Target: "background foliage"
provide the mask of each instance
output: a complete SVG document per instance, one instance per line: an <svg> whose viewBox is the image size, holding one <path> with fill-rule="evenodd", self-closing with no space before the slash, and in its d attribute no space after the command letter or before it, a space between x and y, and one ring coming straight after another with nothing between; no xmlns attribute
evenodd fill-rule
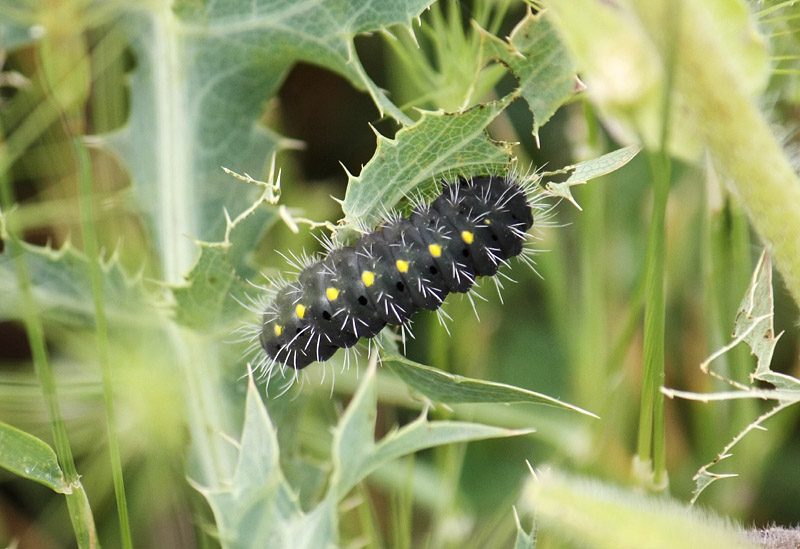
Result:
<svg viewBox="0 0 800 549"><path fill-rule="evenodd" d="M532 508L537 510L536 546L690 546L703 537L723 548L743 539L739 527L797 523L800 486L797 411L800 194L793 133L798 115L798 7L789 2L628 0L559 2L394 0L281 2L276 0L144 2L74 1L0 2L0 491L0 542L17 547L108 546L182 547L215 546L533 547ZM450 299L449 336L433 315L419 317L402 358L393 354L375 370L365 357L344 370L340 353L330 365L308 367L308 377L280 399L277 385L247 379L247 359L234 331L249 315L239 304L287 265L278 252L320 249L308 225L338 222L336 237L343 240L415 191L430 192L439 176L507 170L512 156L518 167L551 171L544 181L553 193L573 192L582 212L563 201L555 208L555 225L541 228L536 275L518 265L500 298L487 290L476 320L468 300ZM742 344L713 362L714 378L698 366L726 343L743 309L770 344L755 359ZM731 389L722 377L740 384L714 402L664 399L661 386L702 393ZM719 466L710 464L698 487L692 477L749 426L750 431ZM742 302L758 261L760 275L755 308ZM759 257L766 245L775 267L774 296ZM603 157L629 144L645 147L624 169L632 149ZM268 183L246 182L224 173L222 166ZM685 505L699 489L704 512ZM781 407L758 431L756 420L774 408ZM739 476L705 485L726 472Z"/></svg>

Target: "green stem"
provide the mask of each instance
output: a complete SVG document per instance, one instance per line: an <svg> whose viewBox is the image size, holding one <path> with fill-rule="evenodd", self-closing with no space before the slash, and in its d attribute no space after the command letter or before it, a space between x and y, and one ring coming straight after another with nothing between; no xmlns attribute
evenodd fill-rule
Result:
<svg viewBox="0 0 800 549"><path fill-rule="evenodd" d="M800 182L796 172L768 123L749 93L743 76L735 71L732 63L710 61L726 59L721 39L716 33L709 32L704 17L694 16L695 10L685 10L681 22L681 33L675 41L681 44L681 55L676 82L689 113L697 122L717 168L723 172L735 195L741 202L754 227L769 248L775 263L796 303L800 303Z"/></svg>
<svg viewBox="0 0 800 549"><path fill-rule="evenodd" d="M581 335L576 353L577 375L577 393L581 401L590 405L590 409L600 409L607 400L605 392L597 389L607 386L608 372L604 368L608 354L607 316L608 304L606 298L606 270L602 268L606 258L606 187L597 184L590 186L582 192L581 199L584 209L580 222L580 296L578 300L581 308L575 312L575 322ZM588 132L587 147L596 155L602 151L596 128L597 122L591 110L587 108L584 112Z"/></svg>
<svg viewBox="0 0 800 549"><path fill-rule="evenodd" d="M665 221L671 170L669 151L671 117L673 113L673 99L679 43L682 2L678 1L665 8L664 20L667 32L671 37L665 53L665 78L661 120L660 149L658 153L649 155L654 191L652 219L648 242L648 253L646 267L646 287L647 305L645 311L644 342L644 373L643 377L638 447L639 464L649 463L652 443L652 488L664 491L667 482L665 457L666 447L664 396L661 390L664 380L665 301L664 274L666 239Z"/></svg>
<svg viewBox="0 0 800 549"><path fill-rule="evenodd" d="M665 237L665 221L666 207L669 188L669 162L663 155L659 155L658 161L651 153L650 158L653 175L654 193L652 220L648 237L648 253L646 263L646 306L645 311L643 372L637 455L640 465L648 464L654 456L653 471L653 480L657 486L663 481L663 457L665 444L663 438L663 396L660 391L664 375L664 337L665 315L664 277ZM655 454L651 454L651 448L658 448Z"/></svg>
<svg viewBox="0 0 800 549"><path fill-rule="evenodd" d="M56 382L49 360L45 340L43 327L31 285L29 271L25 261L23 245L19 238L15 216L8 214L15 202L14 192L6 171L0 170L0 205L5 216L6 229L8 236L5 240L15 271L22 300L22 317L32 354L34 369L42 389L44 399L48 412L57 455L65 477L72 490L65 496L70 517L79 547L86 548L99 546L93 518L86 493L81 483L74 461L58 396ZM2 165L5 151L0 150L0 165Z"/></svg>
<svg viewBox="0 0 800 549"><path fill-rule="evenodd" d="M173 325L168 326L168 333L185 380L184 393L188 426L192 442L189 473L193 480L208 488L219 489L232 475L235 470L238 452L222 435L236 431L229 403L229 396L221 379L219 346L203 334Z"/></svg>
<svg viewBox="0 0 800 549"><path fill-rule="evenodd" d="M107 433L113 480L120 523L122 546L126 548L133 548L121 461L114 402L114 395L109 348L107 320L105 314L102 275L100 266L97 230L95 223L96 216L92 202L92 168L89 154L80 138L76 137L72 141L77 158L80 199L79 204L85 251L88 265L94 303L98 356L102 374L103 389L106 412Z"/></svg>

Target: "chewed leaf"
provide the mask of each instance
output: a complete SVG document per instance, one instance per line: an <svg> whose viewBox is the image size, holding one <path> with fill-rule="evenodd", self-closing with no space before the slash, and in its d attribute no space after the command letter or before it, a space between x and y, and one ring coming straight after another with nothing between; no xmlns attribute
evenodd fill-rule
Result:
<svg viewBox="0 0 800 549"><path fill-rule="evenodd" d="M198 242L199 255L195 264L185 277L186 283L172 288L175 299L175 318L181 324L199 329L227 330L240 322L243 311L241 304L248 302L248 286L242 277L253 275L247 268L245 259L248 250L253 248L263 231L277 219L277 212L274 206L280 192L280 175L275 175L275 161L273 156L272 169L268 181L263 182L225 170L229 174L255 185L261 189L261 194L251 205L232 220L226 211L226 228L224 241L214 243Z"/></svg>
<svg viewBox="0 0 800 549"><path fill-rule="evenodd" d="M393 207L401 200L410 196L419 185L441 174L458 174L463 176L505 173L510 161L510 149L507 144L495 142L485 133L485 128L514 98L510 95L498 101L474 107L462 113L424 112L416 123L397 132L394 140L379 136L376 152L357 177L351 175L343 205L346 225L355 226L361 224L374 225L377 213Z"/></svg>
<svg viewBox="0 0 800 549"><path fill-rule="evenodd" d="M598 416L580 408L543 394L509 385L458 376L414 362L398 355L393 355L384 359L383 363L405 381L409 386L434 401L450 404L471 403L524 403L541 404L568 409L593 417Z"/></svg>
<svg viewBox="0 0 800 549"><path fill-rule="evenodd" d="M731 456L732 448L740 441L751 431L764 429L762 423L795 402L780 402L767 412L761 415L744 429L730 442L726 445L716 458L699 469L694 478L696 485L691 502L694 503L700 495L710 484L719 479L738 476L735 474L725 474L712 472L708 469Z"/></svg>
<svg viewBox="0 0 800 549"><path fill-rule="evenodd" d="M350 2L261 0L224 2L180 0L169 10L157 2L115 2L109 9L118 8L119 23L102 50L121 54L129 47L136 59L130 78L131 101L128 125L96 139L119 156L131 171L132 191L141 208L146 230L152 238L168 283L175 283L192 266L195 250L186 235L207 242L221 241L225 225L220 211L241 212L257 193L232 184L219 165L261 176L271 153L297 145L261 124L265 103L274 96L292 67L303 60L337 73L372 97L380 111L407 124L409 120L368 76L357 55L354 40L357 35L381 30L390 25L410 25L433 0L364 0L355 7Z"/></svg>
<svg viewBox="0 0 800 549"><path fill-rule="evenodd" d="M56 454L50 446L43 441L27 433L0 421L0 466L18 475L40 483L59 493L66 493L70 491L59 465Z"/></svg>
<svg viewBox="0 0 800 549"><path fill-rule="evenodd" d="M775 335L773 322L774 316L774 309L771 259L768 251L764 250L757 265L746 293L740 305L735 322L733 333L734 338L743 340L750 348L753 355L757 356L757 364L756 371L751 375L752 379L768 382L780 388L789 388L800 389L800 380L791 376L771 371L770 366L774 349L781 334Z"/></svg>
<svg viewBox="0 0 800 549"><path fill-rule="evenodd" d="M713 482L725 478L733 478L739 476L735 473L721 474L712 473L703 468L702 471L697 473L694 478L696 485L693 502L699 494Z"/></svg>
<svg viewBox="0 0 800 549"><path fill-rule="evenodd" d="M200 254L196 263L187 276L185 285L174 288L173 292L176 306L176 322L197 329L229 328L237 323L244 309L238 304L246 301L247 284L234 271L227 261L227 247L221 244L199 243Z"/></svg>
<svg viewBox="0 0 800 549"><path fill-rule="evenodd" d="M743 400L761 400L768 401L770 400L789 404L800 401L800 391L787 389L743 389L727 391L722 391L710 393L700 393L688 391L683 391L662 387L662 391L667 397L672 398L676 397L706 403L720 401Z"/></svg>
<svg viewBox="0 0 800 549"><path fill-rule="evenodd" d="M693 492L692 503L694 503L703 491L714 482L721 479L738 477L738 475L734 473L722 474L712 473L707 469L708 465L716 464L717 460L701 468L701 469L693 478L695 481L695 488Z"/></svg>
<svg viewBox="0 0 800 549"><path fill-rule="evenodd" d="M581 209L571 194L570 187L586 183L592 179L608 174L622 167L635 157L642 148L637 145L631 145L606 154L596 158L575 164L553 172L545 172L541 174L543 178L563 174L569 174L568 179L561 183L548 182L545 186L546 191L552 196L566 199Z"/></svg>
<svg viewBox="0 0 800 549"><path fill-rule="evenodd" d="M749 346L753 355L757 357L757 368L751 375L751 381L765 381L779 388L793 391L800 390L800 380L788 375L775 372L769 369L774 349L781 334L774 335L773 319L774 315L771 264L771 260L767 250L764 250L754 272L747 290L738 310L732 335L733 339L730 343L714 352L700 366L702 370L722 380L743 391L752 391L749 387L724 377L711 370L711 363L743 341Z"/></svg>
<svg viewBox="0 0 800 549"><path fill-rule="evenodd" d="M773 400L778 402L772 409L755 419L727 444L714 460L701 467L694 478L696 485L692 501L696 501L704 489L717 480L736 475L711 472L709 469L730 456L733 447L751 431L763 428L762 423L785 408L800 401L800 380L788 375L774 372L769 368L775 346L779 337L774 335L773 320L774 314L771 263L770 255L765 248L758 262L745 295L739 307L734 326L732 342L716 351L700 365L703 371L733 386L737 390L707 394L661 389L668 396L707 402L714 400L753 399ZM762 389L750 387L721 375L711 370L711 362L731 350L741 342L745 342L757 358L757 368L751 375L751 381L763 381L774 385L777 389Z"/></svg>
<svg viewBox="0 0 800 549"><path fill-rule="evenodd" d="M529 11L513 30L506 42L481 29L484 55L497 58L507 65L519 80L519 94L526 100L533 115L533 134L538 144L538 131L565 102L575 93L584 88L576 76L576 69L573 59L567 52L546 16L546 12L534 15Z"/></svg>

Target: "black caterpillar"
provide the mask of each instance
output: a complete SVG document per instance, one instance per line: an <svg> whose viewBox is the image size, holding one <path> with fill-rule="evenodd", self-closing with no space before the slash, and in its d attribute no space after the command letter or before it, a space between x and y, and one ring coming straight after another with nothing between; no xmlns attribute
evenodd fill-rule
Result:
<svg viewBox="0 0 800 549"><path fill-rule="evenodd" d="M405 325L418 309L437 310L450 292L465 293L471 289L477 277L495 275L506 259L522 254L528 230L533 226L532 201L523 185L509 178L483 176L447 184L433 203L416 205L408 218L398 217L361 236L354 245L331 250L325 258L306 265L296 280L280 286L263 311L257 338L268 356L263 363L269 372L277 362L299 370L314 362L328 360L338 349L354 346L360 338L372 338L388 324Z"/></svg>

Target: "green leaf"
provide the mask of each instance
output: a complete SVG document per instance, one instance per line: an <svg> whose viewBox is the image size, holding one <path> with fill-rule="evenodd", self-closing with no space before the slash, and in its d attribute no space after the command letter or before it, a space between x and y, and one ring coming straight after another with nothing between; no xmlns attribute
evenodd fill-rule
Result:
<svg viewBox="0 0 800 549"><path fill-rule="evenodd" d="M391 355L383 359L383 363L415 390L434 401L448 404L471 403L524 403L541 404L568 409L593 417L598 416L580 408L543 394L509 385L459 376L411 361L399 355Z"/></svg>
<svg viewBox="0 0 800 549"><path fill-rule="evenodd" d="M515 549L534 549L536 545L536 533L535 522L532 526L530 533L526 532L521 523L515 508L514 513L515 522L517 533L514 545Z"/></svg>
<svg viewBox="0 0 800 549"><path fill-rule="evenodd" d="M229 482L221 486L212 487L194 486L206 497L214 514L220 539L224 547L236 548L273 546L278 547L291 547L293 542L288 532L290 524L303 518L295 495L285 480L279 465L279 452L276 434L255 384L250 378L246 399L244 427L240 444L238 462Z"/></svg>
<svg viewBox="0 0 800 549"><path fill-rule="evenodd" d="M774 307L771 258L767 250L763 251L748 288L738 310L732 335L735 340L742 340L750 347L752 354L757 357L756 371L750 376L754 379L768 382L780 388L800 390L800 380L792 376L772 371L770 366L776 344L782 334L775 335L773 322L774 318Z"/></svg>
<svg viewBox="0 0 800 549"><path fill-rule="evenodd" d="M725 381L740 391L730 393L713 393L714 400L722 400L734 398L770 398L787 402L797 401L795 395L800 394L800 380L790 375L774 372L770 367L774 350L778 340L782 334L775 335L773 323L774 313L772 279L772 268L770 254L764 249L752 276L750 283L737 311L731 342L713 353L700 366L701 370ZM711 363L741 343L745 342L757 358L756 370L750 375L751 381L760 380L776 386L777 390L759 390L748 387L725 377L711 370ZM668 395L707 401L713 399L708 395L671 390L666 390Z"/></svg>
<svg viewBox="0 0 800 549"><path fill-rule="evenodd" d="M331 490L338 499L342 498L361 480L385 463L426 448L457 442L523 435L533 431L526 429L516 430L504 429L475 423L448 421L428 421L425 417L425 411L413 422L389 434L376 444L374 440L375 420L376 416L375 365L372 363L334 433L333 450L333 461L334 471L331 478Z"/></svg>
<svg viewBox="0 0 800 549"><path fill-rule="evenodd" d="M529 11L513 30L508 39L504 41L485 31L479 29L484 39L483 47L485 56L499 59L510 68L519 81L519 94L526 100L533 115L533 134L538 143L538 131L551 117L576 91L580 91L583 87L576 75L575 63L564 47L550 23L546 11L534 15Z"/></svg>
<svg viewBox="0 0 800 549"><path fill-rule="evenodd" d="M715 459L701 467L693 478L695 485L691 503L695 503L703 491L711 484L719 479L734 477L739 475L713 472L709 469L733 455L732 450L744 437L754 430L767 430L762 424L768 419L776 415L789 406L795 404L800 396L800 391L791 391L791 398L779 399L778 404L758 417L741 431L721 450ZM781 390L765 391L765 398L773 398L778 400L777 395ZM747 396L750 392L754 393L758 391L737 391L738 396Z"/></svg>
<svg viewBox="0 0 800 549"><path fill-rule="evenodd" d="M647 496L639 492L594 481L568 476L556 471L536 472L533 488L528 494L527 503L536 511L537 527L540 531L555 531L564 538L576 541L581 547L617 549L622 548L652 549L667 547L735 548L757 547L747 541L741 529L727 520L695 507L660 496Z"/></svg>
<svg viewBox="0 0 800 549"><path fill-rule="evenodd" d="M243 308L239 303L245 302L247 285L233 270L226 258L229 245L199 242L200 254L196 263L186 277L186 285L174 288L176 319L178 323L197 329L207 330L215 328L222 330L232 327L242 316Z"/></svg>
<svg viewBox="0 0 800 549"><path fill-rule="evenodd" d="M356 55L353 40L356 34L375 31L394 24L409 24L433 0L367 0L354 9L350 3L333 0L314 0L300 3L271 0L255 0L251 2L178 2L172 10L150 3L128 4L120 13L118 30L123 36L113 46L120 54L129 40L136 58L136 68L131 74L131 107L129 124L114 134L100 137L130 168L134 191L145 217L145 222L168 282L177 283L193 262L194 250L186 235L207 242L221 241L226 227L221 211L240 212L252 202L255 192L245 192L219 169L224 165L240 173L263 174L268 160L278 149L296 145L259 124L265 103L274 95L292 66L299 61L312 62L342 75L359 88L369 91L379 108L402 121L409 121L367 76Z"/></svg>
<svg viewBox="0 0 800 549"><path fill-rule="evenodd" d="M71 491L61 470L55 452L47 443L23 431L17 429L3 422L0 422L0 466L20 476L37 482L46 486L59 493L70 493Z"/></svg>
<svg viewBox="0 0 800 549"><path fill-rule="evenodd" d="M172 288L175 299L176 320L183 325L205 330L229 331L240 322L244 309L241 304L249 301L247 290L251 289L240 275L253 275L246 262L248 251L254 247L262 234L277 218L276 209L268 205L277 202L280 191L280 181L274 179L274 161L268 182L251 181L263 189L258 199L232 221L226 212L226 229L224 241L216 243L197 242L200 251L197 261L186 277L186 284Z"/></svg>
<svg viewBox="0 0 800 549"><path fill-rule="evenodd" d="M733 455L732 449L750 432L764 429L762 423L787 407L800 401L800 380L792 376L772 371L770 365L776 344L781 334L775 337L773 323L774 316L771 260L768 251L764 249L738 310L734 326L732 342L716 351L700 365L701 370L732 385L736 390L711 393L696 393L663 388L663 392L668 396L708 402L712 400L731 400L741 398L771 400L777 401L776 405L750 423L727 444L712 461L702 466L694 476L695 485L692 502L696 501L704 490L715 481L737 475L713 472L709 469ZM757 358L757 368L751 375L751 381L763 381L774 385L778 389L767 390L749 387L714 372L711 368L712 362L741 343L745 342Z"/></svg>
<svg viewBox="0 0 800 549"><path fill-rule="evenodd" d="M199 40L215 47L237 51L236 58L252 58L263 68L272 69L272 75L279 74L298 61L313 63L341 74L356 86L369 92L379 107L399 119L405 118L366 75L356 55L352 39L355 35L381 30L394 24L409 25L434 0L366 0L356 5L338 0L316 0L300 3L288 3L283 0L268 0L221 2L199 4L192 0L184 0L176 4L175 11L187 26L187 30L194 31L197 25L206 26L211 32ZM213 63L219 63L221 57L218 52ZM277 86L273 83L269 93ZM226 71L234 72L227 66Z"/></svg>
<svg viewBox="0 0 800 549"><path fill-rule="evenodd" d="M86 257L69 243L57 250L47 247L34 246L23 242L33 293L44 319L64 325L94 329L94 310ZM117 262L116 254L101 264L103 279L103 292L109 324L112 328L123 328L152 326L156 308L164 297L155 289L145 289L141 276L130 277ZM0 254L0 292L4 297L0 301L0 320L20 320L22 308L21 299L11 259L8 252ZM3 231L0 223L0 237L9 238Z"/></svg>
<svg viewBox="0 0 800 549"><path fill-rule="evenodd" d="M334 433L333 450L333 470L327 494L318 505L307 513L301 511L296 496L287 483L280 469L277 437L260 396L251 379L248 389L244 426L240 447L238 464L229 481L218 487L195 486L208 500L214 514L220 537L225 547L264 546L310 548L335 546L337 541L337 504L355 485L380 466L403 455L441 444L525 434L531 430L511 430L464 422L429 422L423 416L375 444L374 433L377 402L375 394L375 366L371 365Z"/></svg>
<svg viewBox="0 0 800 549"><path fill-rule="evenodd" d="M338 514L337 503L330 495L308 513L293 518L284 525L284 533L283 538L286 543L280 547L296 549L334 548L338 546L337 541L338 532L337 525Z"/></svg>
<svg viewBox="0 0 800 549"><path fill-rule="evenodd" d="M420 184L433 182L437 176L456 174L464 176L506 172L510 159L510 146L490 140L484 129L513 100L513 96L507 96L498 101L476 106L462 113L423 112L422 117L414 125L401 129L392 140L379 135L376 153L357 177L351 175L343 205L346 226L373 225L379 220L379 213L395 206L399 201L412 195Z"/></svg>
<svg viewBox="0 0 800 549"><path fill-rule="evenodd" d="M606 154L599 157L568 166L556 171L541 173L543 178L561 174L569 174L568 179L561 183L548 182L545 186L546 191L553 196L567 199L581 210L571 193L570 187L583 184L593 179L607 174L621 168L636 156L641 149L641 146L628 146Z"/></svg>
<svg viewBox="0 0 800 549"><path fill-rule="evenodd" d="M715 481L727 478L734 478L739 475L735 473L717 473L709 471L708 467L717 463L718 463L719 459L707 464L698 471L693 478L695 482L695 487L693 491L692 504L696 501L702 492Z"/></svg>

